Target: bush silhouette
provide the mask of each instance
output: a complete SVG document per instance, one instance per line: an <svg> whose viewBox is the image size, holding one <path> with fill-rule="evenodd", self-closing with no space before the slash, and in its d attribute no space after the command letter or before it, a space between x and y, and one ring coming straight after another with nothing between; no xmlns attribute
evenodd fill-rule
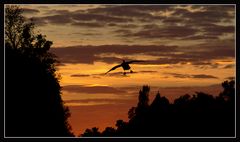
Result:
<svg viewBox="0 0 240 142"><path fill-rule="evenodd" d="M70 125L68 124L67 119L70 115L69 109L63 105L64 103L61 98L61 88L59 82L60 77L56 73L56 69L55 65L57 61L55 56L49 52L52 42L45 39L45 36L40 34L36 35L33 31L35 25L31 22L27 22L22 15L22 10L17 6L6 6L6 20L5 35L6 33L5 46L6 57L5 70L6 75L5 78L5 108L6 136L12 137L13 136L27 137L44 136L73 136Z"/></svg>

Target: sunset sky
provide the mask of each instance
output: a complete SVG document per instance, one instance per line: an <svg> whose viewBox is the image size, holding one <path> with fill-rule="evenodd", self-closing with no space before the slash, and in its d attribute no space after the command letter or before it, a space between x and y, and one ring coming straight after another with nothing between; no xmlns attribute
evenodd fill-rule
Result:
<svg viewBox="0 0 240 142"><path fill-rule="evenodd" d="M78 135L83 132L86 128L99 127L101 131L106 127L115 125L116 120L121 119L128 121L127 113L130 108L137 105L138 93L143 85L147 85L151 86L150 103L155 96L158 90L162 96L166 96L171 101L178 97L187 93L192 94L196 91L201 91L215 95L221 91L220 83L229 78L234 78L235 74L235 5L35 5L31 5L20 5L24 10L24 15L28 18L33 18L36 25L36 33L41 33L45 35L47 39L53 41L53 46L51 51L57 55L61 63L58 67L58 71L61 75L62 97L66 105L70 107L70 111L72 115L69 119L75 134ZM122 68L119 68L106 75L103 74L116 65L122 62L122 59L128 60L144 60L145 62L133 64L131 66L134 73L124 76Z"/></svg>

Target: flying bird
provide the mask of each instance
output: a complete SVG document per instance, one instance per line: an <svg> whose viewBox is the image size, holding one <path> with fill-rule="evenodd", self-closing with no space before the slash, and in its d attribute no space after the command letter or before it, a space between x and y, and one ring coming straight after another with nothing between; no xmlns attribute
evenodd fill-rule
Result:
<svg viewBox="0 0 240 142"><path fill-rule="evenodd" d="M124 73L122 74L126 75L125 69L126 70L130 70L130 73L133 73L133 71L132 71L130 66L128 65L133 63L136 62L143 62L145 61L138 60L134 60L126 62L124 59L123 62L121 64L117 65L112 68L107 72L105 74L109 73L109 72L114 70L120 67L122 67L124 71Z"/></svg>

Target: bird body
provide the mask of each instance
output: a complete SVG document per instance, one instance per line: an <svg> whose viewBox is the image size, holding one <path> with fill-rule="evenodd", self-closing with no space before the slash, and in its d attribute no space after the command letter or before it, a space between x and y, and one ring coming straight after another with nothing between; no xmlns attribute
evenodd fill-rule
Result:
<svg viewBox="0 0 240 142"><path fill-rule="evenodd" d="M131 64L135 62L144 62L139 60L134 60L126 62L125 61L124 59L123 62L120 64L115 66L107 72L105 74L109 73L109 72L118 68L121 67L123 68L124 72L123 74L125 75L125 73L126 75L125 70L130 70L131 74L133 71L129 69L131 69L131 68L129 64Z"/></svg>
<svg viewBox="0 0 240 142"><path fill-rule="evenodd" d="M129 70L131 67L128 65L130 64L124 61L121 65L124 70Z"/></svg>

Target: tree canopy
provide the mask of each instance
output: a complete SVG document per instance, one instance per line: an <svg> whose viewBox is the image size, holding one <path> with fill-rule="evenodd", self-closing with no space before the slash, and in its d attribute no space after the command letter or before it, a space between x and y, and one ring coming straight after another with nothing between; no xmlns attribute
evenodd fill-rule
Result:
<svg viewBox="0 0 240 142"><path fill-rule="evenodd" d="M31 136L31 137L40 136L73 136L70 125L67 120L70 115L68 107L64 106L61 96L60 76L56 71L56 63L58 63L56 56L48 51L52 45L52 41L47 40L45 35L39 34L35 34L34 29L35 27L33 21L27 19L22 16L22 10L20 7L13 5L7 5L5 11L5 42L6 62L5 67L6 75L5 80L6 92L5 96L6 124L6 136L22 136L26 137Z"/></svg>

